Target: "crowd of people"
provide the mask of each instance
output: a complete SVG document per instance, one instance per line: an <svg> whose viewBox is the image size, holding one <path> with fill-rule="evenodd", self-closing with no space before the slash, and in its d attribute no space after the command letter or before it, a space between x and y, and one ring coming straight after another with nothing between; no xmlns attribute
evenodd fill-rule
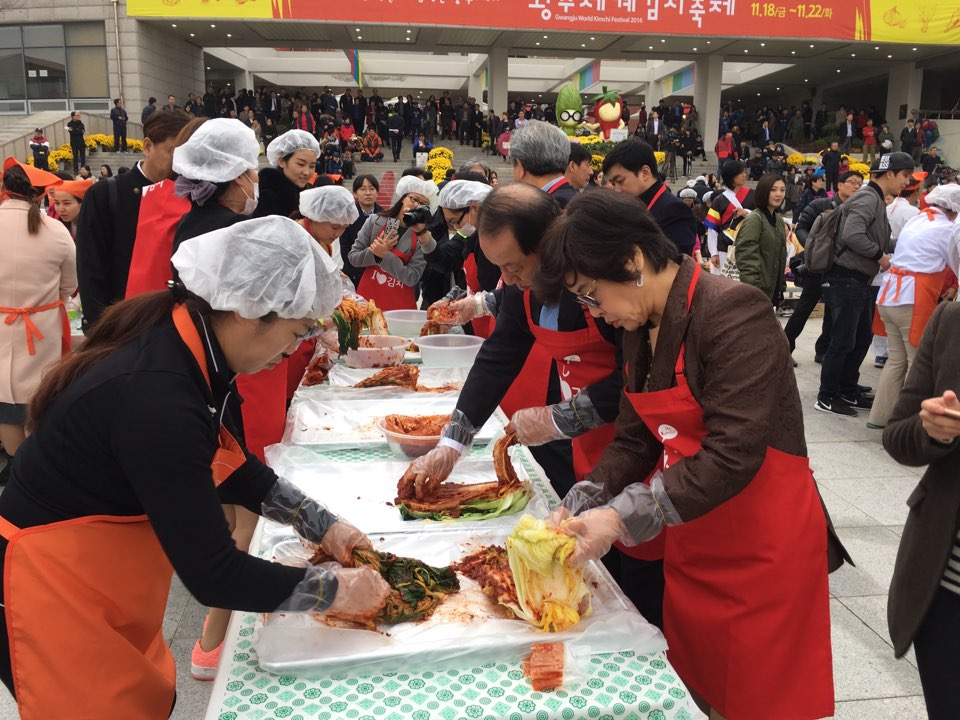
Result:
<svg viewBox="0 0 960 720"><path fill-rule="evenodd" d="M402 98L390 109L377 94L206 93L144 109L144 158L127 172L101 180L63 178L9 158L4 164L0 244L16 262L0 266L0 354L13 370L0 381L0 441L10 457L0 509L4 563L33 568L4 589L7 624L0 623L0 677L17 696L36 697L37 682L65 674L8 627L28 627L41 639L49 603L71 607L70 621L85 631L56 639L70 664L91 643L129 664L121 679L140 681L123 710L170 708L174 690L160 629L171 565L210 612L191 659L195 678L214 677L231 610L364 612L387 597L382 580L373 572L286 567L244 555L259 514L293 525L300 536L341 559L370 539L277 476L263 462L263 450L282 435L287 403L312 357L337 343L326 319L345 296L386 309L443 308L446 322L485 339L439 444L406 470L418 496L444 482L495 408L503 407L520 442L530 447L563 502L548 522L577 537L576 563L600 558L644 616L667 633L671 662L705 706L726 717L823 717L834 713L827 575L849 560L811 478L792 351L809 313L822 296L826 309L817 360L823 364L816 410L853 418L863 408L895 457L956 475L960 401L944 380L956 367L937 335L957 338L958 313L937 306L955 298L960 258L960 187L954 178L917 170L915 156L883 144L866 177L827 158L798 182L781 163L777 142L816 133L806 107L761 120L754 153L734 129L751 126L725 110L729 131L717 175L698 175L674 193L664 180L677 175L675 159L704 156L695 107L639 108L636 136L613 146L597 171L590 153L557 127L548 107L519 107L484 118L472 100ZM941 517L921 528L926 507L914 502L891 597L920 580L926 603L905 600L892 626L899 655L914 641L931 718L958 715L952 677L960 603L959 493L943 491ZM508 127L512 183L503 185L486 162L470 160L438 185L418 166L405 171L382 206L378 174L346 172L345 163L382 161L386 139L396 160L407 138L416 153L455 134L467 146ZM888 337L889 353L875 397L858 375L875 334ZM116 697L81 672L70 700L117 714ZM64 304L79 292L85 342L72 352ZM788 276L803 288L796 311L783 329L772 309L783 304ZM909 566L927 543L945 550L938 565L927 557L922 579ZM117 613L105 613L91 590L105 583L117 589ZM67 583L39 582L68 562L83 563ZM39 555L44 541L78 548L78 556ZM107 564L104 553L120 545L127 554ZM269 167L258 168L263 145Z"/></svg>

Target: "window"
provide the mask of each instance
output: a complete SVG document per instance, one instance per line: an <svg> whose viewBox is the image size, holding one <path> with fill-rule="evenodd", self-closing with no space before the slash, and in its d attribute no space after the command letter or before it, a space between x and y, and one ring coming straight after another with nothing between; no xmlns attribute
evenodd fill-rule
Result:
<svg viewBox="0 0 960 720"><path fill-rule="evenodd" d="M0 48L20 48L22 44L21 39L21 30L19 26L5 26L0 28Z"/></svg>
<svg viewBox="0 0 960 720"><path fill-rule="evenodd" d="M95 22L91 23L73 23L64 25L65 41L66 46L70 47L89 46L96 46L103 47L106 45L105 26L103 22Z"/></svg>
<svg viewBox="0 0 960 720"><path fill-rule="evenodd" d="M64 42L62 25L25 25L23 28L23 38L24 46L33 48L42 47L62 47Z"/></svg>
<svg viewBox="0 0 960 720"><path fill-rule="evenodd" d="M68 83L70 96L74 98L104 98L109 95L108 72L106 51L104 46L93 46L89 47L67 47L67 57Z"/></svg>
<svg viewBox="0 0 960 720"><path fill-rule="evenodd" d="M47 48L29 48L24 51L26 72L27 92L29 98L67 98L67 92L65 57L65 50L61 47L49 47Z"/></svg>
<svg viewBox="0 0 960 720"><path fill-rule="evenodd" d="M23 56L22 51L18 49L0 49L0 99L25 99L25 90Z"/></svg>

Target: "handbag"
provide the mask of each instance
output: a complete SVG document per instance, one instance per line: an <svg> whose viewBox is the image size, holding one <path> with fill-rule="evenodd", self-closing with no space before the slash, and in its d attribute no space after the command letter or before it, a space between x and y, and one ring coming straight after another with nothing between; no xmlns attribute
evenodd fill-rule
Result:
<svg viewBox="0 0 960 720"><path fill-rule="evenodd" d="M739 282L740 278L740 272L736 262L735 253L735 245L731 245L728 249L724 263L720 270L720 275L729 279Z"/></svg>

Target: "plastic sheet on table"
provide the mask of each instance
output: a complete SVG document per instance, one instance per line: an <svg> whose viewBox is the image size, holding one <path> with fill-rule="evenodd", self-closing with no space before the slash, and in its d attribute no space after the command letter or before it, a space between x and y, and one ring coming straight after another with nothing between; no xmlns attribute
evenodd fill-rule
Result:
<svg viewBox="0 0 960 720"><path fill-rule="evenodd" d="M449 414L456 408L456 394L409 393L385 397L384 388L371 389L377 395L359 398L349 394L363 391L341 388L327 388L325 392L310 398L296 397L289 410L283 440L284 445L312 446L322 450L348 449L365 446L386 446L386 441L377 426L378 419L390 414L398 414L415 416ZM496 413L482 427L475 440L480 443L487 442L504 424Z"/></svg>
<svg viewBox="0 0 960 720"><path fill-rule="evenodd" d="M430 368L421 368L419 372L419 385L429 388L439 388L453 385L462 386L471 368ZM353 386L381 371L381 368L350 368L345 365L336 364L331 369L328 382L331 388L340 387L362 390L367 388L354 388ZM405 390L409 393L414 391Z"/></svg>
<svg viewBox="0 0 960 720"><path fill-rule="evenodd" d="M515 460L514 465L519 478L530 488L531 496L525 508L520 508L514 513L488 519L412 520L403 520L398 509L394 506L398 481L409 465L409 461L395 460L343 463L303 448L274 445L268 451L268 459L272 468L280 475L297 485L302 491L371 536L382 533L420 533L426 528L446 530L512 528L523 511L543 518L549 511L549 504L543 492L530 478L523 464ZM449 478L449 482L470 483L486 483L496 480L492 458L467 458L459 462Z"/></svg>
<svg viewBox="0 0 960 720"><path fill-rule="evenodd" d="M329 625L316 615L285 613L267 615L254 640L261 668L275 673L296 673L319 669L338 675L354 672L417 672L460 663L474 665L489 661L516 662L528 654L533 643L562 641L575 656L627 650L648 654L666 650L666 642L658 629L644 620L598 562L589 564L586 579L592 593L592 613L575 626L561 633L542 633L484 596L474 582L460 575L461 592L446 597L431 617L423 621L381 627L376 631ZM488 529L482 532L388 534L371 538L375 548L403 556L416 557L434 566L445 566L486 544L503 545L510 528ZM262 538L264 557L300 551L287 529L276 526Z"/></svg>

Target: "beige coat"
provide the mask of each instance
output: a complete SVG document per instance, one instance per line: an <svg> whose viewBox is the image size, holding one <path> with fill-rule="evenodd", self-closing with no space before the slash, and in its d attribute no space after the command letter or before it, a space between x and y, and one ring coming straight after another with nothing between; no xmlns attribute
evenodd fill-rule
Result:
<svg viewBox="0 0 960 720"><path fill-rule="evenodd" d="M9 198L0 207L0 307L21 308L41 306L68 298L77 290L76 249L69 232L61 222L43 215L41 227L37 235L29 235L27 229L28 202ZM30 315L44 339L34 339L35 356L28 353L24 320L18 316L9 326L5 321L10 313L0 313L0 403L28 404L40 383L42 372L61 358L62 325L59 311L55 309Z"/></svg>

